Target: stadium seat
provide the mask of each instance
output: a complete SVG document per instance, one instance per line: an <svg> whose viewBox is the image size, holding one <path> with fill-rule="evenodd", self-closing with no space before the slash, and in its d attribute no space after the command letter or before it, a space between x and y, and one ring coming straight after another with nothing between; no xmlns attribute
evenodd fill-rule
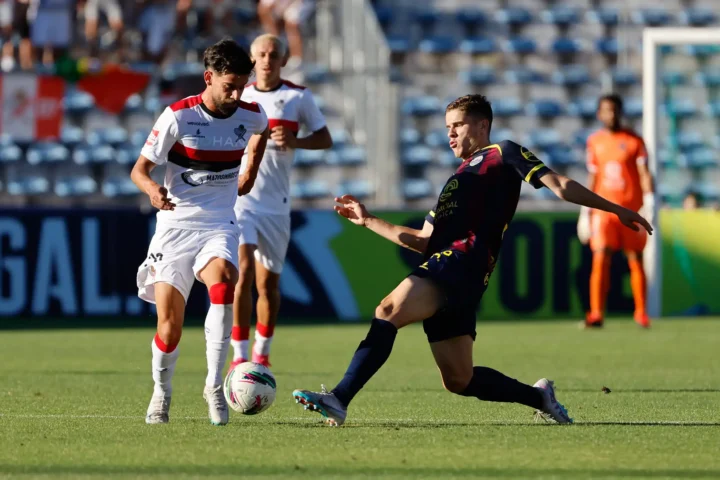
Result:
<svg viewBox="0 0 720 480"><path fill-rule="evenodd" d="M468 8L458 8L456 15L456 21L462 25L467 31L471 31L479 26L483 26L488 21L486 13L479 9L470 7Z"/></svg>
<svg viewBox="0 0 720 480"><path fill-rule="evenodd" d="M352 166L365 164L366 160L366 152L362 147L356 146L346 146L334 152L336 155L327 157L328 163L336 163L340 165Z"/></svg>
<svg viewBox="0 0 720 480"><path fill-rule="evenodd" d="M94 98L90 94L74 89L68 89L63 99L63 109L70 115L83 115L93 110L95 103Z"/></svg>
<svg viewBox="0 0 720 480"><path fill-rule="evenodd" d="M625 100L624 105L624 112L625 116L631 119L636 119L642 117L643 106L642 99L638 97L634 97L629 99Z"/></svg>
<svg viewBox="0 0 720 480"><path fill-rule="evenodd" d="M697 112L697 107L692 99L687 98L673 100L668 102L662 107L668 115L674 115L679 118L688 118L694 116Z"/></svg>
<svg viewBox="0 0 720 480"><path fill-rule="evenodd" d="M134 113L139 111L144 108L143 99L141 95L137 94L132 94L127 100L124 107L124 113Z"/></svg>
<svg viewBox="0 0 720 480"><path fill-rule="evenodd" d="M520 54L534 54L537 50L537 43L532 39L527 37L518 36L512 37L505 41L502 45L502 49L506 52Z"/></svg>
<svg viewBox="0 0 720 480"><path fill-rule="evenodd" d="M673 22L673 19L669 12L663 8L651 8L647 9L642 9L631 11L631 20L636 24L651 27L664 26Z"/></svg>
<svg viewBox="0 0 720 480"><path fill-rule="evenodd" d="M374 189L369 181L360 179L355 180L349 180L341 182L335 190L335 195L339 197L346 194L352 195L361 200L367 199L369 197L374 193Z"/></svg>
<svg viewBox="0 0 720 480"><path fill-rule="evenodd" d="M487 66L479 66L471 69L459 72L459 77L463 83L471 85L488 85L496 82L496 78L495 70L491 67Z"/></svg>
<svg viewBox="0 0 720 480"><path fill-rule="evenodd" d="M583 51L584 49L582 44L579 40L566 37L561 37L554 40L551 45L551 51L558 55L572 55L577 54Z"/></svg>
<svg viewBox="0 0 720 480"><path fill-rule="evenodd" d="M333 148L336 149L342 148L347 145L350 141L350 136L345 128L339 127L331 128L329 130L333 143Z"/></svg>
<svg viewBox="0 0 720 480"><path fill-rule="evenodd" d="M694 77L694 81L699 84L708 87L716 87L720 86L720 69L716 68L703 71L696 73Z"/></svg>
<svg viewBox="0 0 720 480"><path fill-rule="evenodd" d="M313 166L321 164L326 162L326 157L328 156L325 151L321 150L312 150L298 149L295 155L294 164L300 166Z"/></svg>
<svg viewBox="0 0 720 480"><path fill-rule="evenodd" d="M430 36L422 39L418 46L418 50L424 53L433 54L447 54L453 52L456 47L456 42L451 36Z"/></svg>
<svg viewBox="0 0 720 480"><path fill-rule="evenodd" d="M36 195L48 193L50 184L46 177L38 175L27 175L7 180L7 192L11 195Z"/></svg>
<svg viewBox="0 0 720 480"><path fill-rule="evenodd" d="M563 138L558 130L550 128L544 128L542 129L537 129L530 132L528 136L528 147L541 150L545 150L562 143Z"/></svg>
<svg viewBox="0 0 720 480"><path fill-rule="evenodd" d="M164 107L163 102L157 97L151 96L146 97L144 106L146 111L155 114L159 114Z"/></svg>
<svg viewBox="0 0 720 480"><path fill-rule="evenodd" d="M495 21L501 24L512 26L522 26L531 23L533 19L530 11L520 7L513 7L509 8L505 8L500 10L495 13Z"/></svg>
<svg viewBox="0 0 720 480"><path fill-rule="evenodd" d="M84 140L85 136L85 133L83 129L75 126L68 125L61 128L60 138L60 142L68 148L73 148Z"/></svg>
<svg viewBox="0 0 720 480"><path fill-rule="evenodd" d="M435 10L425 7L419 9L414 11L412 14L414 21L423 28L428 29L432 29L435 25L441 18L441 13Z"/></svg>
<svg viewBox="0 0 720 480"><path fill-rule="evenodd" d="M639 84L639 77L636 71L630 68L623 67L617 66L612 71L612 75L613 81L616 86L633 86Z"/></svg>
<svg viewBox="0 0 720 480"><path fill-rule="evenodd" d="M542 159L546 159L547 163L553 166L568 166L582 163L576 152L564 144L560 143L552 146L544 150L544 157L539 157Z"/></svg>
<svg viewBox="0 0 720 480"><path fill-rule="evenodd" d="M685 72L672 70L666 70L662 72L661 79L664 85L669 86L675 86L684 84L686 79Z"/></svg>
<svg viewBox="0 0 720 480"><path fill-rule="evenodd" d="M36 165L44 163L61 163L67 161L70 157L69 150L63 145L52 142L38 142L29 147L26 156L27 162L31 165Z"/></svg>
<svg viewBox="0 0 720 480"><path fill-rule="evenodd" d="M558 5L550 9L541 12L540 17L543 22L565 27L579 23L580 19L579 14L577 9L569 6Z"/></svg>
<svg viewBox="0 0 720 480"><path fill-rule="evenodd" d="M112 197L137 195L139 191L137 187L128 176L114 176L103 181L101 188L101 190L104 196L112 198Z"/></svg>
<svg viewBox="0 0 720 480"><path fill-rule="evenodd" d="M695 8L687 8L679 13L678 20L683 24L698 27L704 27L716 23L717 19L716 13L710 9L697 7Z"/></svg>
<svg viewBox="0 0 720 480"><path fill-rule="evenodd" d="M395 54L405 54L409 52L411 48L411 42L408 36L402 35L389 35L386 40L387 40L387 44L390 51Z"/></svg>
<svg viewBox="0 0 720 480"><path fill-rule="evenodd" d="M531 101L527 106L526 111L527 115L532 115L544 118L550 118L559 116L564 114L564 107L559 101L552 99L539 99Z"/></svg>
<svg viewBox="0 0 720 480"><path fill-rule="evenodd" d="M587 66L583 64L576 64L572 65L565 65L560 69L554 71L551 78L553 83L570 87L581 86L592 82L589 70Z"/></svg>
<svg viewBox="0 0 720 480"><path fill-rule="evenodd" d="M704 107L704 110L707 115L712 117L716 117L716 118L720 117L720 100L716 100L712 101Z"/></svg>
<svg viewBox="0 0 720 480"><path fill-rule="evenodd" d="M7 143L0 146L0 163L12 163L20 161L23 157L23 153L21 148L14 144Z"/></svg>
<svg viewBox="0 0 720 480"><path fill-rule="evenodd" d="M68 197L89 195L96 192L97 188L97 184L94 179L87 175L81 175L77 176L65 176L61 177L55 182L54 191L55 194L60 197Z"/></svg>
<svg viewBox="0 0 720 480"><path fill-rule="evenodd" d="M720 188L716 184L704 181L701 181L692 183L692 190L696 192L701 196L704 201L717 201L720 197Z"/></svg>
<svg viewBox="0 0 720 480"><path fill-rule="evenodd" d="M677 138L677 143L681 150L685 151L692 150L700 148L704 146L704 140L703 135L699 132L695 130L691 130L687 131L682 131L678 133Z"/></svg>
<svg viewBox="0 0 720 480"><path fill-rule="evenodd" d="M571 115L580 117L586 119L590 119L595 118L597 109L597 98L587 96L576 99L568 105L568 113Z"/></svg>
<svg viewBox="0 0 720 480"><path fill-rule="evenodd" d="M383 29L387 29L396 19L397 15L396 11L392 7L383 5L384 6L375 6L374 10L379 24L380 24Z"/></svg>
<svg viewBox="0 0 720 480"><path fill-rule="evenodd" d="M117 154L115 148L108 144L103 144L99 145L93 146L90 157L90 162L101 164L108 163L116 161Z"/></svg>
<svg viewBox="0 0 720 480"><path fill-rule="evenodd" d="M501 117L506 117L519 115L523 113L523 107L522 103L519 98L500 98L493 103L493 110L494 116Z"/></svg>
<svg viewBox="0 0 720 480"><path fill-rule="evenodd" d="M512 130L508 128L494 127L491 129L490 138L491 143L497 143L501 141L507 140L511 140L514 136Z"/></svg>
<svg viewBox="0 0 720 480"><path fill-rule="evenodd" d="M493 53L498 51L498 47L494 39L484 36L480 37L472 37L463 39L459 46L459 52L472 55L479 55Z"/></svg>
<svg viewBox="0 0 720 480"><path fill-rule="evenodd" d="M406 127L401 130L400 135L400 141L403 146L415 145L421 142L421 135L419 131L415 128L411 127Z"/></svg>
<svg viewBox="0 0 720 480"><path fill-rule="evenodd" d="M448 146L449 139L447 135L447 130L443 128L438 128L430 131L425 137L425 143L429 146L435 148Z"/></svg>
<svg viewBox="0 0 720 480"><path fill-rule="evenodd" d="M402 155L402 163L407 166L416 167L423 167L432 163L433 159L433 151L428 146L418 145L409 148L404 151Z"/></svg>
<svg viewBox="0 0 720 480"><path fill-rule="evenodd" d="M511 67L505 70L504 75L504 80L508 83L517 84L543 83L545 79L540 73L533 70L528 67L522 66L518 66L516 67Z"/></svg>
<svg viewBox="0 0 720 480"><path fill-rule="evenodd" d="M310 64L308 65L303 65L304 82L312 84L320 84L327 83L331 78L330 72L328 67L324 65L316 64Z"/></svg>
<svg viewBox="0 0 720 480"><path fill-rule="evenodd" d="M402 106L402 114L423 117L439 114L443 112L443 107L439 99L433 96L420 96L416 97L412 97L404 99Z"/></svg>
<svg viewBox="0 0 720 480"><path fill-rule="evenodd" d="M295 198L310 200L317 199L329 196L330 192L326 182L318 180L303 180L293 184L291 187L291 196Z"/></svg>
<svg viewBox="0 0 720 480"><path fill-rule="evenodd" d="M456 169L462 163L463 159L455 157L454 153L449 150L444 150L439 156L439 164L445 167L450 167Z"/></svg>
<svg viewBox="0 0 720 480"><path fill-rule="evenodd" d="M657 159L659 163L662 168L671 168L677 166L678 162L678 155L674 154L673 151L666 149L660 149L657 153Z"/></svg>
<svg viewBox="0 0 720 480"><path fill-rule="evenodd" d="M718 154L716 150L708 148L698 148L687 153L687 158L688 166L692 168L714 168L718 166Z"/></svg>
<svg viewBox="0 0 720 480"><path fill-rule="evenodd" d="M408 200L416 200L433 196L434 194L431 182L427 179L404 179L402 186L403 196Z"/></svg>
<svg viewBox="0 0 720 480"><path fill-rule="evenodd" d="M606 55L615 55L622 51L626 50L623 44L622 46L615 37L605 37L596 40L596 48L597 52Z"/></svg>
<svg viewBox="0 0 720 480"><path fill-rule="evenodd" d="M127 165L134 164L138 157L140 153L140 149L130 143L126 143L115 148L115 161L122 165Z"/></svg>
<svg viewBox="0 0 720 480"><path fill-rule="evenodd" d="M607 26L615 26L619 24L619 13L617 9L613 8L602 8L600 9L587 11L585 15L587 21L591 23L600 24Z"/></svg>
<svg viewBox="0 0 720 480"><path fill-rule="evenodd" d="M114 146L122 144L128 141L128 134L125 128L119 127L107 127L91 131L87 136L87 143L90 145L95 145L108 144ZM150 132L146 132L146 134Z"/></svg>
<svg viewBox="0 0 720 480"><path fill-rule="evenodd" d="M699 45L685 45L682 47L687 55L698 57L706 57L716 55L720 52L720 46L716 45Z"/></svg>
<svg viewBox="0 0 720 480"><path fill-rule="evenodd" d="M574 133L573 138L573 143L576 147L581 148L586 148L588 137L597 129L591 128L586 128L578 130Z"/></svg>

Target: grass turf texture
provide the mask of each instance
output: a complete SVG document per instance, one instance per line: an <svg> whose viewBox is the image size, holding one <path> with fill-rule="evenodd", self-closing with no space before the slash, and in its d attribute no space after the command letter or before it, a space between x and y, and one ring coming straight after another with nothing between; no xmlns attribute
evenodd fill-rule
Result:
<svg viewBox="0 0 720 480"><path fill-rule="evenodd" d="M640 331L628 320L609 321L603 331L581 331L568 322L480 323L475 350L475 364L491 366L530 384L544 375L556 381L558 394L578 423L568 427L532 423L532 409L516 405L496 404L455 396L443 391L421 328L411 327L400 333L390 360L353 403L346 426L334 429L318 424L319 416L303 411L291 398L292 388L318 389L323 382L331 386L340 378L351 355L366 330L366 325L280 327L273 347L272 368L278 382L278 397L269 411L252 418L233 413L227 427L210 426L202 394L205 372L203 329L185 330L175 378L170 425L147 426L143 419L152 388L150 373L151 329L94 330L5 331L0 334L0 478L285 478L479 478L720 478L720 364L717 360L718 319L658 321L651 331Z"/></svg>

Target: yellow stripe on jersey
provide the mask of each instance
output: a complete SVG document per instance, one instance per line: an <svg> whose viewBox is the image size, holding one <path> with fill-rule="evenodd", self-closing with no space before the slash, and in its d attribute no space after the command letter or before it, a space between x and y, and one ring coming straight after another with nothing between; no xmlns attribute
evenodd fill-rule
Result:
<svg viewBox="0 0 720 480"><path fill-rule="evenodd" d="M494 148L498 150L501 155L502 155L502 151L501 147L497 144L492 144L488 146L483 148L482 150L486 150L492 148Z"/></svg>
<svg viewBox="0 0 720 480"><path fill-rule="evenodd" d="M431 210L430 212L429 210L429 215L434 218L436 214L435 211Z"/></svg>
<svg viewBox="0 0 720 480"><path fill-rule="evenodd" d="M546 166L542 163L540 163L533 168L532 168L525 178L524 180L529 183L534 173Z"/></svg>

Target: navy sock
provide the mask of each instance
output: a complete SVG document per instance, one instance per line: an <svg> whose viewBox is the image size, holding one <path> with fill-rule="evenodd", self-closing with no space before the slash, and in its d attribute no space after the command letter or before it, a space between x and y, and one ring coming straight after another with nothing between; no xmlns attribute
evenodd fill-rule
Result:
<svg viewBox="0 0 720 480"><path fill-rule="evenodd" d="M517 403L529 406L536 409L542 409L544 398L542 393L534 387L522 383L516 380L506 376L500 372L487 367L476 366L473 370L473 376L470 382L466 388L460 395L465 396L472 396L485 401Z"/></svg>
<svg viewBox="0 0 720 480"><path fill-rule="evenodd" d="M347 407L354 397L382 366L390 355L397 333L397 328L388 321L373 318L368 335L359 345L342 380L331 392Z"/></svg>

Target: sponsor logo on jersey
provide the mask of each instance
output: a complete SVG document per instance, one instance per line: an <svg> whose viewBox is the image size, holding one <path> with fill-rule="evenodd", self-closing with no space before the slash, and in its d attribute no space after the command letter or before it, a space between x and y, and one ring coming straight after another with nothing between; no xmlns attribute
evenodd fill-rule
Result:
<svg viewBox="0 0 720 480"><path fill-rule="evenodd" d="M237 135L236 142L243 140L244 142L245 138L244 137L247 131L247 130L243 124L242 124L235 128L233 132Z"/></svg>
<svg viewBox="0 0 720 480"><path fill-rule="evenodd" d="M181 174L182 180L187 184L194 187L206 184L217 184L212 186L226 185L231 181L235 181L238 176L238 171L220 174L216 174L200 171L186 171Z"/></svg>
<svg viewBox="0 0 720 480"><path fill-rule="evenodd" d="M188 121L187 121L186 123L189 125L196 126L208 127L209 126L209 122Z"/></svg>
<svg viewBox="0 0 720 480"><path fill-rule="evenodd" d="M150 134L147 138L145 144L147 146L153 146L157 143L159 132L158 130L154 129L153 128Z"/></svg>
<svg viewBox="0 0 720 480"><path fill-rule="evenodd" d="M452 179L445 185L439 198L440 202L444 202L452 196L452 192L457 189L459 184L457 179Z"/></svg>
<svg viewBox="0 0 720 480"><path fill-rule="evenodd" d="M530 151L526 148L522 146L520 148L520 152L523 157L527 160L533 162L537 162L541 161L535 156L535 154Z"/></svg>

